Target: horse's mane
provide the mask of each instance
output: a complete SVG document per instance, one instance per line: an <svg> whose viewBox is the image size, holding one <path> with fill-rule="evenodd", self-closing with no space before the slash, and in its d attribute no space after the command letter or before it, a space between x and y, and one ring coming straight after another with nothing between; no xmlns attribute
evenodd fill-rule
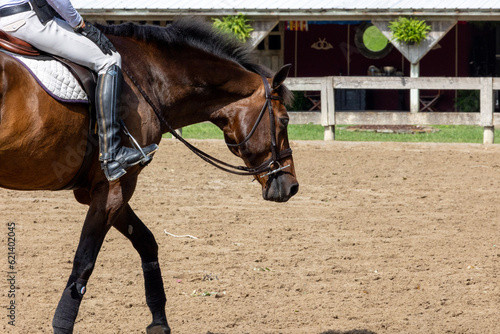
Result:
<svg viewBox="0 0 500 334"><path fill-rule="evenodd" d="M227 34L221 33L213 29L211 25L199 19L191 18L184 18L176 21L166 27L155 26L151 25L139 25L131 23L127 23L116 25L97 25L100 30L105 34L127 37L132 37L143 41L147 41L172 50L187 45L210 53L222 58L235 62L244 68L255 73L263 75L267 77L272 77L272 71L254 61L251 55L251 49L234 38ZM288 105L291 100L291 92L282 85L279 89L279 93L285 100Z"/></svg>

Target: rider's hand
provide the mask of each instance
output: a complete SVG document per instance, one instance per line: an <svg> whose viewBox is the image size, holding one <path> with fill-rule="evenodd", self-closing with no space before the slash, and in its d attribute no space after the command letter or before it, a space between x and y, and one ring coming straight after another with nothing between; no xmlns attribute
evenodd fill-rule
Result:
<svg viewBox="0 0 500 334"><path fill-rule="evenodd" d="M86 37L96 44L101 50L105 54L112 55L112 51L116 52L117 51L113 44L109 40L104 34L89 22L84 22L82 19L82 23L75 28L75 32L79 33Z"/></svg>

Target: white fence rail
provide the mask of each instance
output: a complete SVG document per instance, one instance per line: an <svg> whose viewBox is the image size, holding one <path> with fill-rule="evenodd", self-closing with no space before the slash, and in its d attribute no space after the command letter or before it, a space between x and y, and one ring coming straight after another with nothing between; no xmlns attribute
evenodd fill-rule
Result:
<svg viewBox="0 0 500 334"><path fill-rule="evenodd" d="M334 140L334 133L335 125L478 125L484 127L483 138L483 143L494 143L494 126L500 124L500 113L494 113L494 90L500 90L500 78L483 77L479 78L461 77L421 77L417 78L401 77L335 77L288 78L285 83L289 89L296 91L321 91L321 112L290 112L292 123L299 124L309 123L320 124L325 127L324 140ZM421 113L380 111L352 112L335 110L335 89L381 89L404 90L408 89L433 90L480 90L480 113L453 112L425 112Z"/></svg>

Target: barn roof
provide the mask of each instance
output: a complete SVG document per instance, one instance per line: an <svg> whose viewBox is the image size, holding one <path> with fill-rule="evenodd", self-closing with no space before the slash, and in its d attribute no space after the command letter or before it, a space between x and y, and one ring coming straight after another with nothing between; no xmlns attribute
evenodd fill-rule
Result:
<svg viewBox="0 0 500 334"><path fill-rule="evenodd" d="M284 20L289 19L321 19L344 19L349 18L358 19L384 15L390 16L415 14L421 16L451 16L456 19L472 19L476 18L484 20L489 19L496 20L500 19L500 1L496 0L349 0L311 0L307 1L299 0L185 0L141 0L72 0L73 5L83 14L95 14L100 15L111 14L120 15L177 16L182 14L199 15L230 15L241 12L251 16L280 18Z"/></svg>
<svg viewBox="0 0 500 334"><path fill-rule="evenodd" d="M366 9L456 9L465 10L488 9L500 9L500 2L497 0L482 0L478 1L464 0L354 0L342 0L338 1L324 0L310 0L306 3L302 0L276 0L272 1L266 0L187 0L182 1L176 0L144 0L139 2L136 0L72 0L73 4L79 8L134 9L142 8L147 9L242 9L250 10L255 9L275 9L279 10L300 9L306 10L309 9L357 9L361 10Z"/></svg>

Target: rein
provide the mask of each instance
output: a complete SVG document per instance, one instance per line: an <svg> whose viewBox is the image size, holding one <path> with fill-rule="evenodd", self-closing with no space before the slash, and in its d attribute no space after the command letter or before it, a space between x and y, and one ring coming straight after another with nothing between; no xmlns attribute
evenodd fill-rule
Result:
<svg viewBox="0 0 500 334"><path fill-rule="evenodd" d="M242 146L251 138L260 122L266 110L269 110L271 126L270 130L271 138L271 150L272 156L257 167L251 168L244 166L234 166L218 159L201 150L194 146L177 133L161 114L158 108L153 102L132 74L127 69L122 68L143 97L153 110L160 122L164 124L168 131L177 139L181 142L195 154L206 162L224 171L238 175L257 175L266 172L266 174L259 177L263 177L277 173L286 168L290 167L290 164L282 167L278 160L291 156L292 152L291 148L280 151L277 146L276 135L276 131L274 115L272 104L272 100L276 100L283 102L282 98L278 96L273 96L268 82L265 76L261 75L264 83L266 101L263 106L255 124L249 134L240 143L234 144L225 143L227 146L236 147Z"/></svg>

